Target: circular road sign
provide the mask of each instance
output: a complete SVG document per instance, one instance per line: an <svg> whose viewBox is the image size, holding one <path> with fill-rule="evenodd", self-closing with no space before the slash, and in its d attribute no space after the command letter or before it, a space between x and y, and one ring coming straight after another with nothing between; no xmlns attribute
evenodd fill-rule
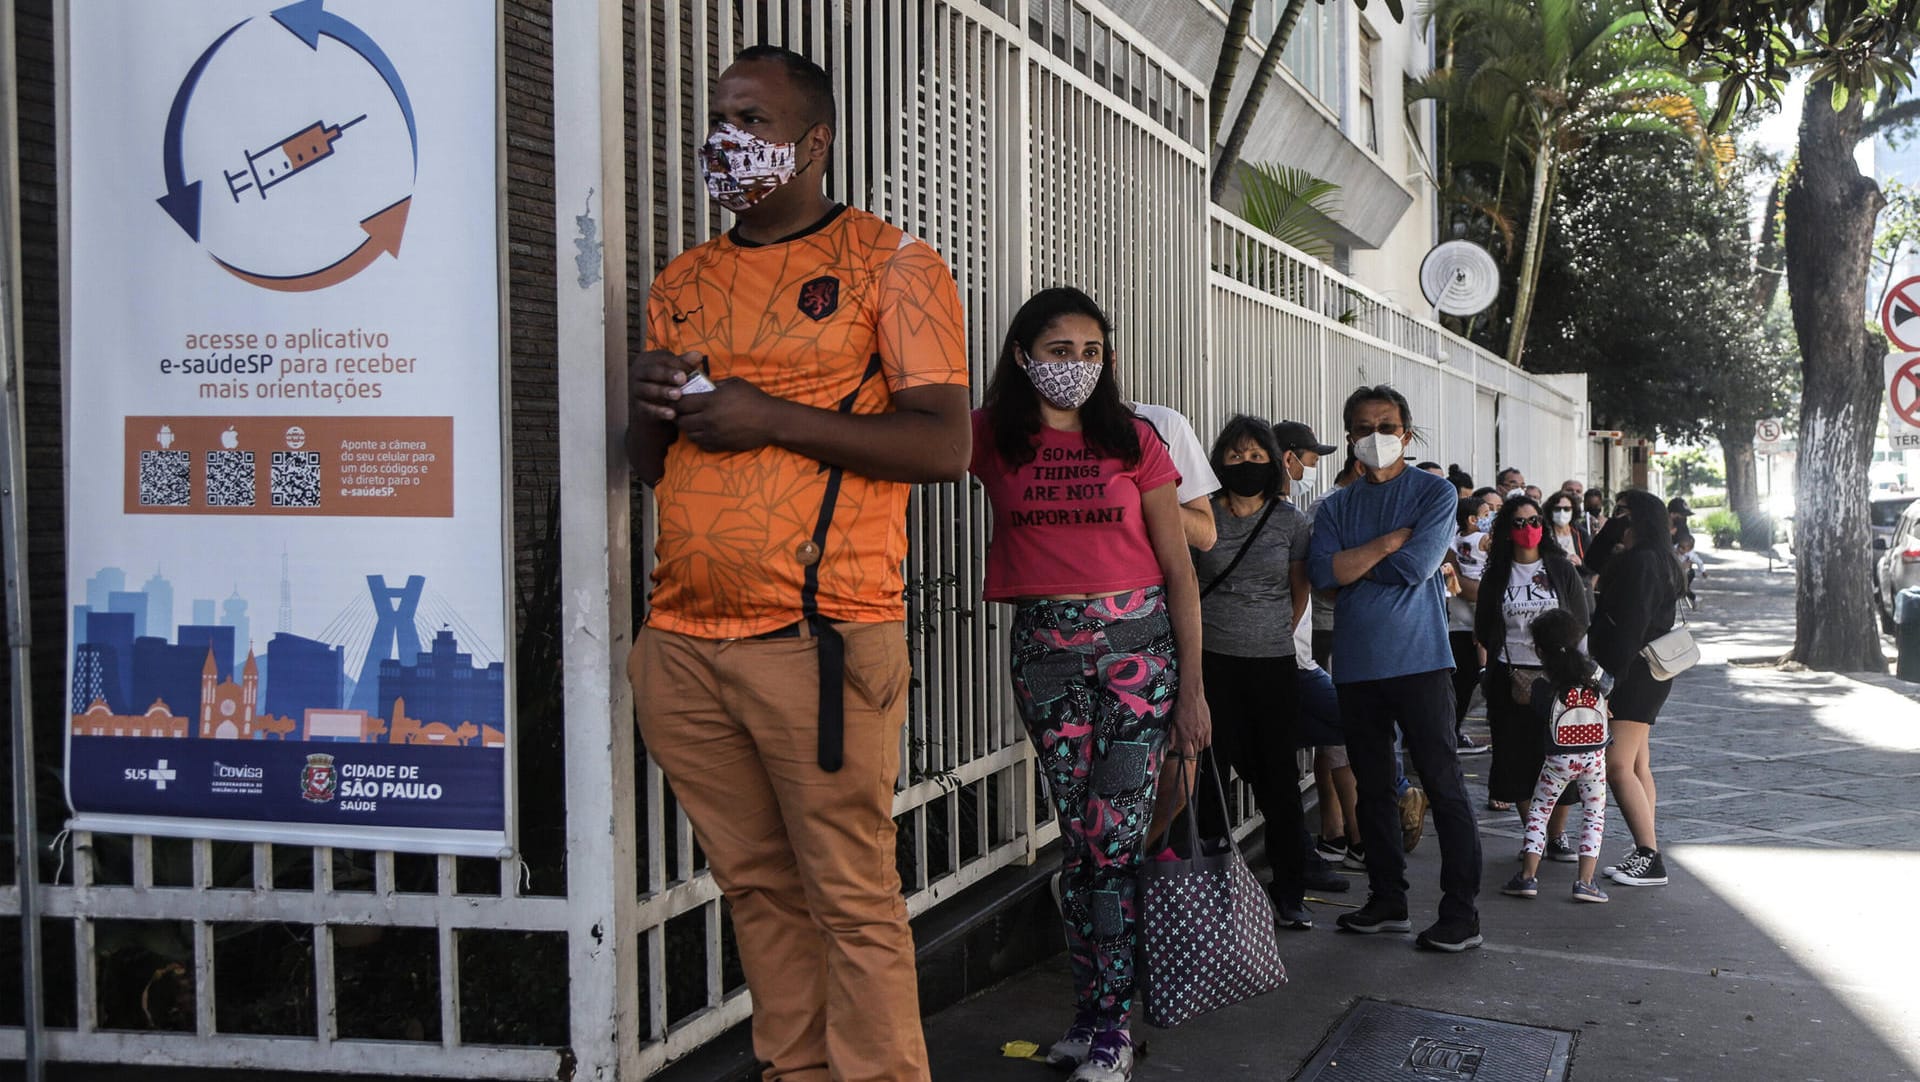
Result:
<svg viewBox="0 0 1920 1082"><path fill-rule="evenodd" d="M1883 329L1895 349L1902 351L1920 351L1920 276L1906 278L1891 289L1883 300L1880 316Z"/></svg>

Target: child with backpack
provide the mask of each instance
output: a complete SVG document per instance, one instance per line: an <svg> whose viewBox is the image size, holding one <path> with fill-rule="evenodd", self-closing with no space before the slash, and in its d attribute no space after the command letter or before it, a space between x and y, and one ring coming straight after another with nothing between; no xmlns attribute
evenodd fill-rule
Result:
<svg viewBox="0 0 1920 1082"><path fill-rule="evenodd" d="M1610 742L1606 698L1614 680L1580 649L1585 632L1576 616L1564 609L1551 609L1538 616L1528 627L1546 676L1533 682L1532 706L1546 726L1545 761L1528 811L1522 869L1502 887L1502 894L1533 899L1538 893L1537 874L1545 848L1547 818L1567 785L1578 783L1584 822L1578 852L1578 878L1572 888L1572 901L1604 904L1610 898L1594 881L1604 829L1607 790L1605 750Z"/></svg>

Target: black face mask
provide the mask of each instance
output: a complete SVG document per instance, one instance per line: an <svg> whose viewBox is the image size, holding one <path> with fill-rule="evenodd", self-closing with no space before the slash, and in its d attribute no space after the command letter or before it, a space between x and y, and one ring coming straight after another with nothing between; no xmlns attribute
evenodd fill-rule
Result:
<svg viewBox="0 0 1920 1082"><path fill-rule="evenodd" d="M1226 489L1236 495L1246 498L1262 495L1272 490L1277 478L1278 465L1271 462L1241 462L1223 466L1220 472L1220 478Z"/></svg>

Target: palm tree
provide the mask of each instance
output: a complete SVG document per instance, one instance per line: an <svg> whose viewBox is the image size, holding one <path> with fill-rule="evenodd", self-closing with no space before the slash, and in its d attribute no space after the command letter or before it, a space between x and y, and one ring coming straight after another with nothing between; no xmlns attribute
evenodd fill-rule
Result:
<svg viewBox="0 0 1920 1082"><path fill-rule="evenodd" d="M1256 164L1242 163L1239 167L1243 199L1241 215L1250 224L1304 254L1323 261L1333 258L1341 186L1298 168L1262 163Z"/></svg>
<svg viewBox="0 0 1920 1082"><path fill-rule="evenodd" d="M1445 158L1455 163L1452 131L1468 132L1482 145L1491 137L1499 153L1500 203L1505 204L1505 183L1513 164L1524 165L1528 202L1507 354L1509 362L1520 365L1537 286L1553 198L1565 160L1595 137L1608 132L1657 132L1694 143L1708 162L1724 161L1732 145L1711 135L1702 119L1704 100L1675 57L1651 32L1636 0L1435 0L1425 15L1446 46L1450 68L1410 86L1410 100L1440 99L1448 110L1449 142ZM1487 145L1471 146L1467 160L1488 155Z"/></svg>

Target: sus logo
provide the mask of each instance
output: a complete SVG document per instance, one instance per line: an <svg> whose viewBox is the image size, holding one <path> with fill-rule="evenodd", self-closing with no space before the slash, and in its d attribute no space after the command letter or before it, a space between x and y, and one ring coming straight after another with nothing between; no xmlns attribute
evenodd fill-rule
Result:
<svg viewBox="0 0 1920 1082"><path fill-rule="evenodd" d="M822 276L811 280L802 285L798 298L798 308L810 318L816 321L822 320L837 310L840 283L836 277Z"/></svg>

